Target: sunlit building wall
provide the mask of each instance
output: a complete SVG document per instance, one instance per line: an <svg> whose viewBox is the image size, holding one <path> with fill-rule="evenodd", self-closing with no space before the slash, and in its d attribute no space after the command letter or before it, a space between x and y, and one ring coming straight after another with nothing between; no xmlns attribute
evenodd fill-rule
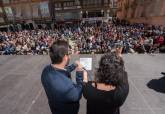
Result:
<svg viewBox="0 0 165 114"><path fill-rule="evenodd" d="M133 23L142 23L158 25L164 25L165 27L165 0L119 0L118 3L117 17L121 19L125 19L128 20Z"/></svg>

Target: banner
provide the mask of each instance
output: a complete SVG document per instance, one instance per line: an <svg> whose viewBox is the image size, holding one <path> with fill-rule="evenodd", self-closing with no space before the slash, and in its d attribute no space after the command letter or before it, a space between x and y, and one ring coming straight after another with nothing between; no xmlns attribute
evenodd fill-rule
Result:
<svg viewBox="0 0 165 114"><path fill-rule="evenodd" d="M12 8L10 7L4 7L5 12L7 17L9 20L13 20L14 19L13 14Z"/></svg>
<svg viewBox="0 0 165 114"><path fill-rule="evenodd" d="M42 17L49 17L50 15L49 9L48 2L44 2L40 3L40 10Z"/></svg>
<svg viewBox="0 0 165 114"><path fill-rule="evenodd" d="M33 5L32 3L32 14L33 18L40 18L39 9L39 4L38 3L34 3Z"/></svg>
<svg viewBox="0 0 165 114"><path fill-rule="evenodd" d="M13 13L14 12L16 20L17 19L22 19L22 10L21 5L16 5L14 6L13 7L13 11L14 9Z"/></svg>
<svg viewBox="0 0 165 114"><path fill-rule="evenodd" d="M0 8L0 13L3 13L3 11L1 7Z"/></svg>

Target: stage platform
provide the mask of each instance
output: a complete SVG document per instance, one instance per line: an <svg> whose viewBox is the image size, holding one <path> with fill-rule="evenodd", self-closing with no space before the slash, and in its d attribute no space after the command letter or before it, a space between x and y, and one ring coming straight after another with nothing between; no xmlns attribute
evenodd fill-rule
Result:
<svg viewBox="0 0 165 114"><path fill-rule="evenodd" d="M50 64L49 56L32 56L28 55L26 56L0 56L0 114L51 114L48 105L46 96L44 91L41 85L40 77L42 69L48 64ZM125 103L121 108L121 114L165 114L165 79L161 73L161 72L165 71L165 55L161 54L155 55L149 55L147 54L143 55L133 54L128 54L124 56L126 69L128 73L129 78L130 90L129 95ZM97 63L101 55L82 55L81 57L93 57L93 68L97 67ZM79 114L86 114L86 101L82 97L81 104ZM80 58L77 56L72 56L71 62Z"/></svg>

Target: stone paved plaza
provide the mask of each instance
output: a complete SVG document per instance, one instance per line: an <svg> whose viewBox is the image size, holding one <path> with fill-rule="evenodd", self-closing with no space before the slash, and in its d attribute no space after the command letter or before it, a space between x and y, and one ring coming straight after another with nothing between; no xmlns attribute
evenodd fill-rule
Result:
<svg viewBox="0 0 165 114"><path fill-rule="evenodd" d="M41 72L45 65L50 64L49 57L47 56L0 56L0 114L51 114L47 103L47 99L44 92L43 87L42 89L40 78ZM147 54L143 55L139 55L135 54L133 55L129 54L124 56L124 58L127 72L129 77L130 91L129 95L125 103L121 109L121 114L165 114L165 80L160 73L164 71L165 73L165 55L149 55ZM97 66L97 63L101 55L82 55L81 57L93 57L93 68ZM81 102L81 106L79 114L86 114L86 101L82 98ZM71 62L80 58L77 56L73 56ZM74 72L72 77L74 78Z"/></svg>

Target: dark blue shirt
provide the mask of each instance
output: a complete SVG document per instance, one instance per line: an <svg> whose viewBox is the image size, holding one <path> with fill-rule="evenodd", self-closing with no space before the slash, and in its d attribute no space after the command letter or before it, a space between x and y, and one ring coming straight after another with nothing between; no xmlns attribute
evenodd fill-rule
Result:
<svg viewBox="0 0 165 114"><path fill-rule="evenodd" d="M81 99L82 93L83 74L83 72L79 71L80 72L76 72L76 85L70 78L70 74L76 67L77 66L73 64L73 65L67 67L66 70L59 69L55 68L50 65L46 66L43 71L42 73L41 80L47 96L48 97L48 101L52 114L78 114L79 106L79 100Z"/></svg>

